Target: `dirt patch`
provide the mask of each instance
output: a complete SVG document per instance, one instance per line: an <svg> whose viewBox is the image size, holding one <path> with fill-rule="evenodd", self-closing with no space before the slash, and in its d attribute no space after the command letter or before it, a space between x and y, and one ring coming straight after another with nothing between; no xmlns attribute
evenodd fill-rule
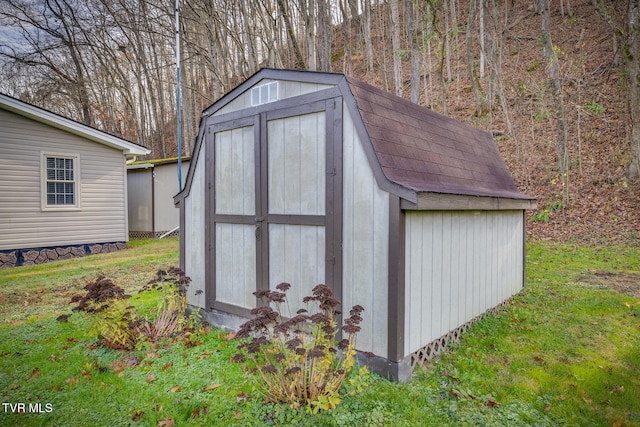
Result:
<svg viewBox="0 0 640 427"><path fill-rule="evenodd" d="M577 278L581 281L590 284L605 287L636 298L640 298L640 273L611 272L609 271L591 271L582 274Z"/></svg>

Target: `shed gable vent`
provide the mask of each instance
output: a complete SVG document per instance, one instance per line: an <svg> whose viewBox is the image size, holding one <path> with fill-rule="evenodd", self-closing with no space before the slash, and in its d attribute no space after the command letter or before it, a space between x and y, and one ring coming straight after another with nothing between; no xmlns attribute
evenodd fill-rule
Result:
<svg viewBox="0 0 640 427"><path fill-rule="evenodd" d="M251 105L256 106L276 101L278 100L278 81L263 84L255 87L251 89Z"/></svg>

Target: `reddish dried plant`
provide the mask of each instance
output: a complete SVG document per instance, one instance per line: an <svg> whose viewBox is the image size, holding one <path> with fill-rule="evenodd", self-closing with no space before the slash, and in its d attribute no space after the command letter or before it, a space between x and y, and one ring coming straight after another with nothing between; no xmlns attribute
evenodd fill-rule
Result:
<svg viewBox="0 0 640 427"><path fill-rule="evenodd" d="M275 291L261 290L254 292L262 304L250 312L255 317L242 325L236 336L248 340L239 345L239 353L234 356L234 361L245 364L255 380L258 390L270 401L288 404L296 408L305 407L312 412L333 408L340 403L339 389L354 364L356 336L360 329L362 306L353 306L343 328L338 327L336 319L340 313L337 308L340 304L328 286L323 284L317 285L312 291L312 295L303 299L306 308L300 308L293 317L285 318L279 309L287 302L286 293L292 285L280 282Z"/></svg>

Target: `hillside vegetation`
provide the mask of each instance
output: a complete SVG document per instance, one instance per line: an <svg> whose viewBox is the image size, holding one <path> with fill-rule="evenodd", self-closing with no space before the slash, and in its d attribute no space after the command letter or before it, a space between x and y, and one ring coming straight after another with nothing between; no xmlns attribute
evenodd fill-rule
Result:
<svg viewBox="0 0 640 427"><path fill-rule="evenodd" d="M493 133L496 142L520 189L538 199L538 210L531 212L527 231L532 238L600 244L637 244L640 240L640 183L640 52L637 17L640 12L639 0L424 0L279 0L271 3L259 0L191 0L180 7L180 30L183 154L190 155L202 110L262 67L293 68L346 73L430 108ZM140 0L104 0L37 2L7 0L0 11L0 91L150 147L153 158L176 157L176 51L173 2L154 4Z"/></svg>

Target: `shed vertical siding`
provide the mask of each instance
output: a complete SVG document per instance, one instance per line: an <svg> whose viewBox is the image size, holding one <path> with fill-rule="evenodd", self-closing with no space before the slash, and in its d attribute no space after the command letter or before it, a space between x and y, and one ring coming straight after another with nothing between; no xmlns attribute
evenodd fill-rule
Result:
<svg viewBox="0 0 640 427"><path fill-rule="evenodd" d="M0 249L19 249L39 247L111 242L128 240L126 201L126 175L123 152L6 111L0 110L0 212ZM56 211L41 211L41 188L40 171L41 153L80 155L79 188L82 207L78 210Z"/></svg>
<svg viewBox="0 0 640 427"><path fill-rule="evenodd" d="M173 205L173 197L179 192L177 174L177 163L169 163L154 166L154 173L155 186L154 205L153 207L155 216L154 221L155 228L154 232L167 232L179 225L179 210ZM189 161L185 161L182 166L183 170L189 166ZM187 174L182 174L183 184Z"/></svg>
<svg viewBox="0 0 640 427"><path fill-rule="evenodd" d="M236 306L250 309L255 307L256 299L252 294L256 288L256 250L255 225L217 223L215 227L216 245L216 269L215 273L216 293L216 301Z"/></svg>
<svg viewBox="0 0 640 427"><path fill-rule="evenodd" d="M269 214L306 215L325 215L325 171L326 157L325 112L315 113L268 121L268 168Z"/></svg>
<svg viewBox="0 0 640 427"><path fill-rule="evenodd" d="M387 355L388 322L387 317L388 310L387 291L388 280L389 204L389 195L378 187L362 146L362 142L355 131L354 125L347 108L344 108L343 137L343 255L344 259L343 272L343 308L346 313L354 305L358 304L364 307L362 329L358 336L357 349L363 351L370 351L378 355Z"/></svg>
<svg viewBox="0 0 640 427"><path fill-rule="evenodd" d="M215 133L215 170L216 214L245 215L255 215L256 211L255 200L255 167L254 144L254 126L248 126Z"/></svg>
<svg viewBox="0 0 640 427"><path fill-rule="evenodd" d="M194 167L189 196L184 199L184 229L181 235L185 242L184 247L184 271L192 280L187 292L187 302L196 307L205 308L205 265L207 252L205 245L205 190L206 144L202 144L199 159L192 159L191 167Z"/></svg>
<svg viewBox="0 0 640 427"><path fill-rule="evenodd" d="M278 94L279 100L293 97L313 92L332 87L332 85L294 81L278 80L279 87ZM238 96L215 113L214 115L218 115L225 114L252 107L251 102L251 90L248 90ZM256 86L277 81L273 79L262 79L260 82L256 83Z"/></svg>
<svg viewBox="0 0 640 427"><path fill-rule="evenodd" d="M289 306L294 312L289 314L286 307L282 307L284 316L295 315L295 309L302 307L302 299L306 296L311 295L311 290L318 284L325 282L325 226L307 226L276 224L269 224L269 285L274 290L277 285L282 282L289 282L293 287L286 293L289 301Z"/></svg>
<svg viewBox="0 0 640 427"><path fill-rule="evenodd" d="M127 180L128 189L129 223L129 229L132 231L149 232L154 232L152 198L153 200L153 169L136 170L128 173Z"/></svg>
<svg viewBox="0 0 640 427"><path fill-rule="evenodd" d="M408 355L502 302L522 289L523 283L523 217L521 211L425 212L409 211L406 215L405 253L406 257L406 301L405 354Z"/></svg>

